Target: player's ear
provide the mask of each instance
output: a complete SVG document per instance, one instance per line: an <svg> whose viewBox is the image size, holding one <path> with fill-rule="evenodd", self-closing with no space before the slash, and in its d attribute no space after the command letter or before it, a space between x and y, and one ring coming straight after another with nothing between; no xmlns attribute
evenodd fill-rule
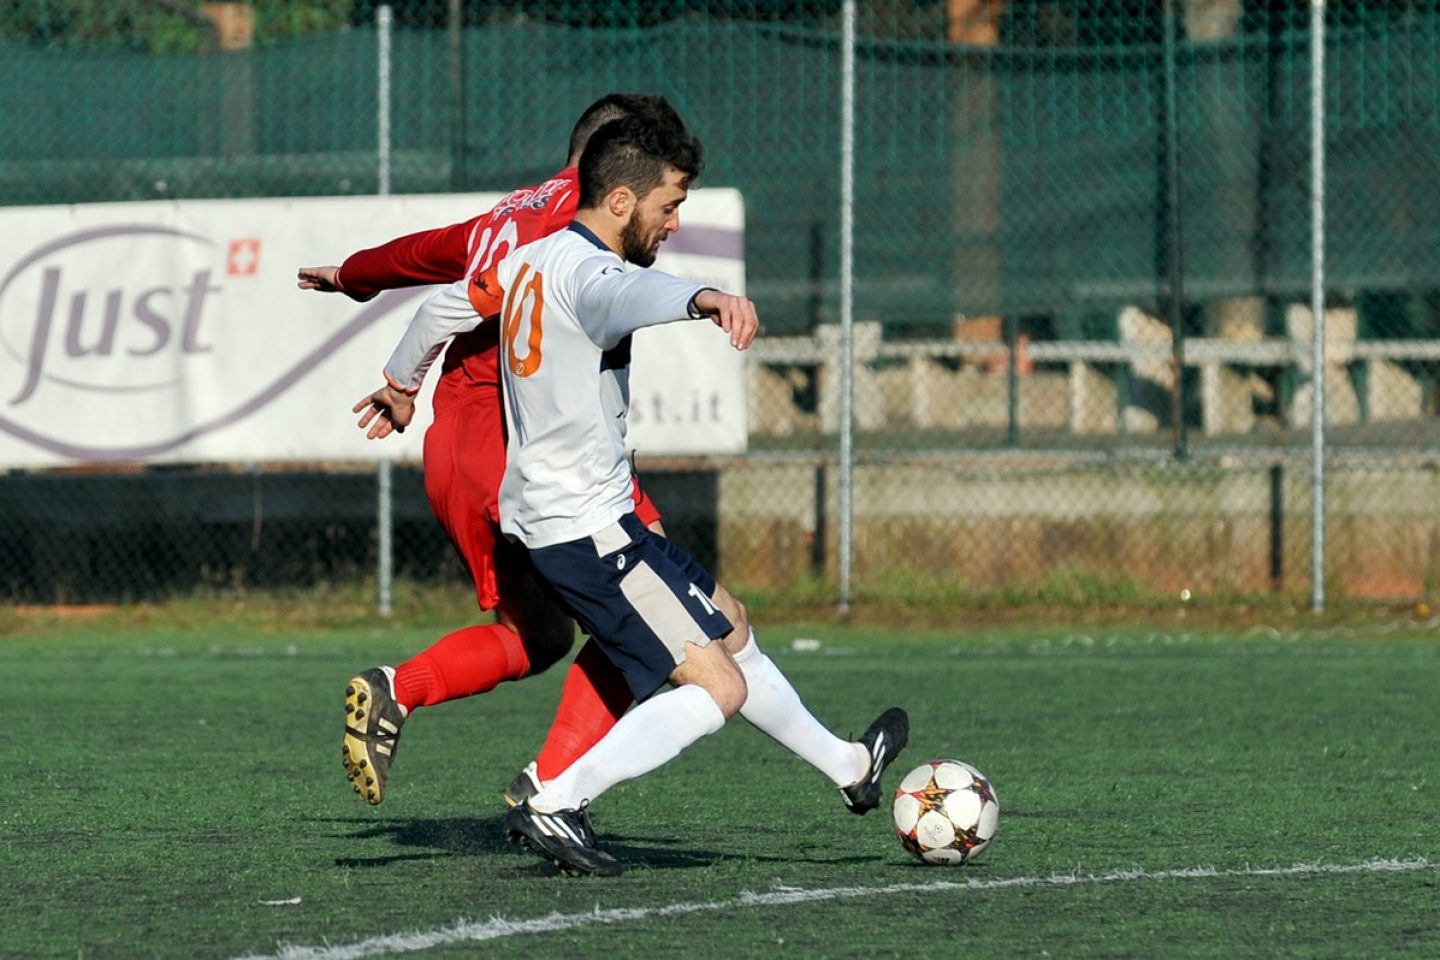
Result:
<svg viewBox="0 0 1440 960"><path fill-rule="evenodd" d="M618 219L623 220L631 214L637 205L637 198L633 191L627 186L622 185L615 188L606 197L607 206L610 213Z"/></svg>

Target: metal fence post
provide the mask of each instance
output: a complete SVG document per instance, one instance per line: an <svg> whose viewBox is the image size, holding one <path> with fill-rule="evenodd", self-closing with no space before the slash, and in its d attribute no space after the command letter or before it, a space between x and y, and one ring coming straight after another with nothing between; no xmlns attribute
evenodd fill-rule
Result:
<svg viewBox="0 0 1440 960"><path fill-rule="evenodd" d="M839 443L840 472L839 483L840 512L838 535L838 605L841 613L849 612L851 599L851 568L853 557L854 413L853 286L855 76L855 0L846 0L843 6L841 100L840 290L841 354L840 436Z"/></svg>
<svg viewBox="0 0 1440 960"><path fill-rule="evenodd" d="M1178 105L1176 51L1178 25L1174 0L1165 0L1163 9L1164 21L1163 67L1164 91L1163 153L1161 207L1165 212L1166 233L1163 241L1166 269L1166 312L1172 335L1172 364L1174 372L1174 388L1172 396L1173 436L1173 454L1178 461L1188 457L1188 438L1185 421L1186 400L1184 386L1185 363L1183 226L1179 182Z"/></svg>
<svg viewBox="0 0 1440 960"><path fill-rule="evenodd" d="M391 189L391 152L390 113L392 8L383 4L377 11L377 195L388 196ZM383 454L377 466L377 599L379 615L387 618L392 612L393 568L393 501L392 497L393 467L391 460Z"/></svg>
<svg viewBox="0 0 1440 960"><path fill-rule="evenodd" d="M1312 322L1312 576L1312 610L1319 613L1325 609L1325 455L1324 444L1325 422L1325 280L1324 257L1325 225L1325 109L1324 92L1326 0L1311 0L1312 148L1312 275L1311 298Z"/></svg>

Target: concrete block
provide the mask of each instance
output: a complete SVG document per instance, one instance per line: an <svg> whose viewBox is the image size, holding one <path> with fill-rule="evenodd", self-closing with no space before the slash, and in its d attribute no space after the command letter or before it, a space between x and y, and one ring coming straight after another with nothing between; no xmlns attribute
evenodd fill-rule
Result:
<svg viewBox="0 0 1440 960"><path fill-rule="evenodd" d="M1113 378L1097 365L1081 361L1071 361L1068 374L1068 396L1069 428L1073 433L1090 434L1113 434L1117 432L1117 391Z"/></svg>
<svg viewBox="0 0 1440 960"><path fill-rule="evenodd" d="M1208 436L1248 432L1254 429L1256 420L1253 408L1253 394L1249 375L1232 367L1216 363L1206 363L1201 368L1201 380L1203 432Z"/></svg>
<svg viewBox="0 0 1440 960"><path fill-rule="evenodd" d="M1423 389L1421 384L1406 368L1389 359L1374 357L1368 360L1366 409L1371 422L1419 419L1423 413Z"/></svg>

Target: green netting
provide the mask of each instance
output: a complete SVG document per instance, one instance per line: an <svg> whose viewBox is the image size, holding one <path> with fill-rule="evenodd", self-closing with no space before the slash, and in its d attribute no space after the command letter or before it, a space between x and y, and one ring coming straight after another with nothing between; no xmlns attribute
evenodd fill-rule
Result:
<svg viewBox="0 0 1440 960"><path fill-rule="evenodd" d="M1309 445L1312 109L1310 3L1297 0L878 0L858 3L855 108L855 314L860 345L855 407L862 462L919 464L1005 449L1090 458L1238 457L1259 484L1269 463L1295 463ZM833 324L840 318L841 3L770 1L396 0L393 10L393 189L398 192L492 190L534 181L558 167L573 117L599 94L616 89L665 92L708 145L707 185L736 186L747 199L747 282L772 338L791 337L783 354L757 354L752 382L752 467L799 454L828 465L837 445ZM377 4L367 0L255 4L255 35L244 49L224 50L202 21L150 0L16 0L0 19L0 205L135 199L372 193L377 188ZM1434 456L1440 367L1423 349L1440 328L1440 4L1430 0L1331 0L1326 18L1326 294L1333 359L1326 372L1329 444L1377 467L1376 483L1404 486L1396 465ZM833 505L826 472L797 474L785 511L814 517L807 528L756 547L757 565L833 574ZM1014 547L1041 573L1078 555L1065 544L1137 522L1129 512L1096 510L1084 537L1060 522L1041 522ZM1208 480L1174 478L1168 523L1224 524L1208 497ZM944 543L978 522L962 503L961 484L930 519ZM1439 550L1417 533L1395 582L1418 584ZM1291 519L1285 583L1304 565L1303 523ZM1179 378L1169 366L1175 329L1193 350ZM1300 510L1309 494L1290 472L1283 511ZM1395 530L1413 535L1415 512L1396 506ZM1362 568L1374 551L1331 546ZM877 506L869 529L901 529ZM782 483L756 488L779 501Z"/></svg>
<svg viewBox="0 0 1440 960"><path fill-rule="evenodd" d="M945 328L954 313L1054 314L1061 332L1109 333L1075 326L1077 317L1124 303L1153 303L1165 279L1167 216L1184 217L1184 295L1193 300L1303 292L1308 279L1308 32L1295 13L1236 23L1232 35L1202 41L1175 37L1174 116L1168 116L1163 20L1153 4L1092 4L1098 15L1043 29L1045 4L1011 3L992 47L889 38L926 5L893 4L889 21L875 13L858 51L857 283L860 309L907 327ZM838 162L838 53L832 4L780 20L764 5L731 4L713 18L684 3L652 28L570 27L563 21L627 22L639 6L517 4L550 17L472 9L454 50L448 30L399 26L394 47L396 190L493 189L539 177L555 166L568 120L600 91L617 88L666 90L707 138L713 158L710 182L738 186L750 200L753 280L777 330L802 330L834 315ZM367 8L352 10L355 28L273 37L245 52L161 56L92 42L60 45L10 39L0 50L8 92L0 124L0 202L26 203L133 198L366 192L374 188L375 42ZM1440 196L1429 188L1437 169L1436 78L1440 12L1414 7L1404 17L1339 12L1329 49L1329 170L1333 204L1329 269L1337 291L1436 285ZM1166 129L1177 130L1180 210L1166 209ZM410 20L436 19L435 5L416 4Z"/></svg>

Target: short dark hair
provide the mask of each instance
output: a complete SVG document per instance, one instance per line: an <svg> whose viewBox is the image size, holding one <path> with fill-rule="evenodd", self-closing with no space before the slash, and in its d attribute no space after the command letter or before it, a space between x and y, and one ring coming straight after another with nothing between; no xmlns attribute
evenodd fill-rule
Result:
<svg viewBox="0 0 1440 960"><path fill-rule="evenodd" d="M629 116L639 116L650 117L658 121L671 124L683 130L685 126L678 113L664 96L647 94L610 93L591 104L579 117L570 136L568 157L576 160L583 151L592 135L606 123Z"/></svg>
<svg viewBox="0 0 1440 960"><path fill-rule="evenodd" d="M626 185L641 199L663 182L667 168L677 169L689 180L697 179L703 169L703 148L700 141L683 128L648 117L632 115L603 125L591 137L579 161L580 209L595 208L614 189Z"/></svg>

